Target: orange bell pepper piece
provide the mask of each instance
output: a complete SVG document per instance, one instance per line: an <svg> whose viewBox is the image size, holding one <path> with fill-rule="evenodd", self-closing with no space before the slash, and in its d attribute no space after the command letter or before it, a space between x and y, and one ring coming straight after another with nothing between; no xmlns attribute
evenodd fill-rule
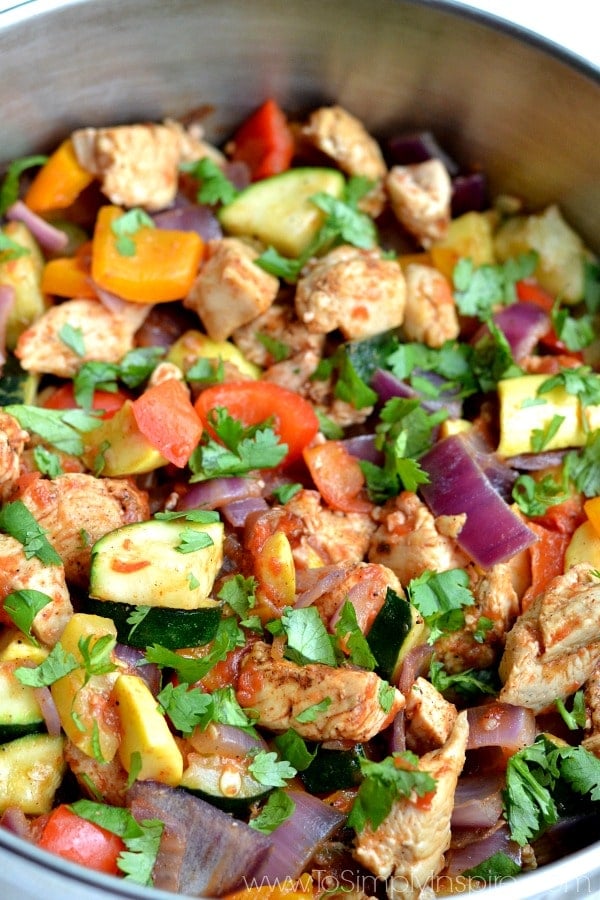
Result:
<svg viewBox="0 0 600 900"><path fill-rule="evenodd" d="M48 261L45 265L42 274L42 292L62 297L92 299L96 298L96 294L90 282L90 260L91 242L86 242L73 257L59 257Z"/></svg>
<svg viewBox="0 0 600 900"><path fill-rule="evenodd" d="M79 195L94 179L94 175L83 168L77 160L71 140L67 139L57 148L38 172L33 180L25 197L25 203L33 211L37 213L43 213L55 210L64 209L72 205Z"/></svg>
<svg viewBox="0 0 600 900"><path fill-rule="evenodd" d="M203 427L200 419L193 406L183 383L173 378L146 389L132 404L133 413L137 426L148 442L164 456L168 461L181 468L185 466L202 435Z"/></svg>
<svg viewBox="0 0 600 900"><path fill-rule="evenodd" d="M584 511L595 530L600 537L600 497L595 497L584 501Z"/></svg>
<svg viewBox="0 0 600 900"><path fill-rule="evenodd" d="M117 206L104 206L99 211L93 236L91 269L93 280L101 287L129 301L152 304L182 299L190 290L194 282L203 253L203 242L197 233L156 228L143 225L131 235L136 250L128 256L118 250L118 238L111 227L123 215L123 211Z"/></svg>

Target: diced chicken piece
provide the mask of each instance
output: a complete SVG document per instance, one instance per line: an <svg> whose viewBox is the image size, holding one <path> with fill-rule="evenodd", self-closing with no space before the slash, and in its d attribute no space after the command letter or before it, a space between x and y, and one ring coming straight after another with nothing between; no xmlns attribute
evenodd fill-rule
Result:
<svg viewBox="0 0 600 900"><path fill-rule="evenodd" d="M324 623L334 629L337 619L337 614L346 600L354 606L359 628L364 634L368 632L377 614L383 605L388 587L403 597L402 588L395 574L388 568L382 565L360 562L347 564L345 575L322 595L315 600L313 605L317 608Z"/></svg>
<svg viewBox="0 0 600 900"><path fill-rule="evenodd" d="M171 205L177 192L182 138L173 128L157 124L135 124L103 128L86 128L75 131L71 136L76 156L81 166L100 179L102 191L113 204L126 207L142 207L150 211L156 211Z"/></svg>
<svg viewBox="0 0 600 900"><path fill-rule="evenodd" d="M99 795L105 803L120 807L125 806L126 795L128 786L128 774L121 763L117 753L110 762L100 762L94 757L87 755L70 741L65 742L64 754L66 762L83 792L96 801Z"/></svg>
<svg viewBox="0 0 600 900"><path fill-rule="evenodd" d="M379 698L381 688L386 684L375 673L353 668L333 667L316 663L298 665L279 656L273 648L261 641L256 641L243 659L236 692L238 701L243 708L250 708L258 714L258 724L274 732L281 733L292 727L306 740L337 740L368 741L392 722L396 713L403 709L405 701L401 692L395 689L391 706L383 710ZM321 702L326 707L322 712L318 712L313 721L303 721L296 718L303 712Z"/></svg>
<svg viewBox="0 0 600 900"><path fill-rule="evenodd" d="M447 741L456 721L457 715L456 707L444 698L440 692L425 678L418 677L412 686L406 698L405 716L406 720L406 747L419 755L440 747Z"/></svg>
<svg viewBox="0 0 600 900"><path fill-rule="evenodd" d="M293 306L275 302L266 311L233 332L232 339L247 360L265 369L283 359L289 359L308 352L320 357L325 343L324 335L311 332L296 316ZM272 346L279 350L279 357L273 354Z"/></svg>
<svg viewBox="0 0 600 900"><path fill-rule="evenodd" d="M413 165L392 167L386 179L386 184L393 212L401 224L426 248L445 235L450 221L451 211L451 179L443 163L437 158Z"/></svg>
<svg viewBox="0 0 600 900"><path fill-rule="evenodd" d="M208 241L205 261L189 294L184 300L184 306L194 310L200 318L209 337L216 341L227 339L235 330L248 323L267 310L275 299L279 290L279 280L253 263L259 254L256 250L238 238L224 238Z"/></svg>
<svg viewBox="0 0 600 900"><path fill-rule="evenodd" d="M299 318L311 332L326 334L338 328L348 340L364 338L401 325L404 317L406 287L403 273L397 261L383 258L378 250L366 250L342 244L321 258L314 259L307 264L298 282L295 299L296 309Z"/></svg>
<svg viewBox="0 0 600 900"><path fill-rule="evenodd" d="M148 381L148 386L155 386L169 380L175 379L183 382L189 394L190 392L183 373L179 366L174 363L168 362L160 362L153 371Z"/></svg>
<svg viewBox="0 0 600 900"><path fill-rule="evenodd" d="M600 665L598 665L591 674L585 686L585 691L584 695L586 710L586 736L582 742L583 746L591 752L600 757Z"/></svg>
<svg viewBox="0 0 600 900"><path fill-rule="evenodd" d="M226 162L226 157L220 150L204 140L204 130L199 122L193 123L186 127L179 121L167 118L163 121L164 126L176 134L179 141L180 153L180 162L192 163L207 157L218 165L223 166Z"/></svg>
<svg viewBox="0 0 600 900"><path fill-rule="evenodd" d="M62 475L52 480L39 478L30 483L20 494L20 498L47 533L48 539L63 560L67 582L84 587L88 586L91 548L96 541L109 532L123 525L149 519L149 508L147 495L127 479L96 478L92 475L75 473Z"/></svg>
<svg viewBox="0 0 600 900"><path fill-rule="evenodd" d="M564 700L589 680L600 659L600 583L593 568L586 564L578 564L552 580L546 591L539 595L525 613L520 616L506 638L505 650L498 670L503 684L499 697L500 701L530 708L539 713L553 706L555 699Z"/></svg>
<svg viewBox="0 0 600 900"><path fill-rule="evenodd" d="M368 557L370 561L386 565L394 571L402 584L407 584L410 580L419 576L426 570L438 572L465 567L469 560L448 531L447 517L440 517L443 521L436 520L425 504L413 493L405 491L385 505L383 512L383 520L372 537Z"/></svg>
<svg viewBox="0 0 600 900"><path fill-rule="evenodd" d="M270 381L310 399L311 377L316 370L321 358L317 353L309 350L274 364L263 372L263 380Z"/></svg>
<svg viewBox="0 0 600 900"><path fill-rule="evenodd" d="M416 264L409 264L405 272L406 286L406 302L403 329L408 340L424 343L431 348L441 347L446 341L457 338L460 330L458 316L450 283L443 274L431 266Z"/></svg>
<svg viewBox="0 0 600 900"><path fill-rule="evenodd" d="M133 337L140 323L128 314L112 313L99 301L87 299L74 299L65 301L50 308L32 325L22 333L18 340L15 352L25 370L42 374L51 374L61 377L71 377L76 374L83 363L94 360L117 363L133 346ZM80 334L82 349L81 355L70 347L61 336L66 325Z"/></svg>
<svg viewBox="0 0 600 900"><path fill-rule="evenodd" d="M7 500L20 474L21 457L25 449L25 445L29 438L29 433L22 429L17 420L8 414L0 410L0 500Z"/></svg>
<svg viewBox="0 0 600 900"><path fill-rule="evenodd" d="M36 638L46 645L52 646L58 641L67 622L74 612L65 580L65 571L63 565L47 565L35 556L27 558L23 545L13 537L0 533L0 604L12 592L20 590L36 590L49 596L52 600L36 614L32 624L32 632Z"/></svg>
<svg viewBox="0 0 600 900"><path fill-rule="evenodd" d="M385 201L382 183L387 173L387 169L380 146L374 138L368 133L360 120L338 105L322 107L314 111L299 133L300 139L308 142L335 161L341 170L350 175L363 176L375 182L375 186L366 196L361 203L361 209L376 218L381 212Z"/></svg>
<svg viewBox="0 0 600 900"><path fill-rule="evenodd" d="M428 804L416 804L411 798L395 800L389 815L375 831L368 827L356 837L354 857L378 878L389 879L387 891L390 900L417 900L430 879L443 869L444 855L450 844L451 835L450 823L457 780L464 765L468 731L466 710L458 715L448 741L440 748L426 754L419 760L419 769L429 772L436 780L436 790Z"/></svg>
<svg viewBox="0 0 600 900"><path fill-rule="evenodd" d="M471 587L475 600L473 605L464 608L465 620L465 627L450 633L436 641L435 648L436 655L443 663L448 672L455 673L471 668L480 669L487 668L495 662L504 645L504 637L514 623L519 612L519 600L513 585L511 568L509 564L501 563L484 572L471 566L469 568L471 579ZM480 629L481 619L488 620L482 637L476 640L475 635Z"/></svg>
<svg viewBox="0 0 600 900"><path fill-rule="evenodd" d="M369 515L360 513L342 513L323 507L318 492L309 490L301 490L286 505L286 511L300 518L302 525L302 536L297 540L292 542L292 549L296 565L300 568L307 568L316 565L336 563L348 560L357 562L363 559L367 550L371 536L376 526Z"/></svg>

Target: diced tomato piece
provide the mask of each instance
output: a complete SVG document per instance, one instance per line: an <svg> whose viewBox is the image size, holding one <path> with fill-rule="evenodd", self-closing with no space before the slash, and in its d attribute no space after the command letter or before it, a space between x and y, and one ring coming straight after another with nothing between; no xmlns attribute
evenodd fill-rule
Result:
<svg viewBox="0 0 600 900"><path fill-rule="evenodd" d="M232 155L233 160L246 163L250 170L252 181L258 180L281 173L289 168L294 154L294 139L285 115L274 99L269 99L245 121L235 134L233 141L234 149Z"/></svg>
<svg viewBox="0 0 600 900"><path fill-rule="evenodd" d="M192 404L185 386L178 379L172 378L149 388L131 404L138 429L146 438L168 461L181 468L186 465L202 434L202 423Z"/></svg>
<svg viewBox="0 0 600 900"><path fill-rule="evenodd" d="M288 452L283 462L286 465L300 458L305 447L313 440L319 429L318 419L311 404L299 395L272 382L260 381L248 381L217 384L204 390L199 396L195 404L196 410L206 428L210 431L209 413L217 407L224 407L232 417L240 420L246 426L256 425L272 417L274 421L273 427L283 443L287 444Z"/></svg>
<svg viewBox="0 0 600 900"><path fill-rule="evenodd" d="M121 838L98 825L78 816L65 804L54 809L48 818L39 838L38 846L50 852L91 869L113 875L119 874L117 859L125 847Z"/></svg>
<svg viewBox="0 0 600 900"><path fill-rule="evenodd" d="M369 512L372 508L372 504L368 499L365 489L365 479L357 459L351 456L341 443L336 441L328 441L319 445L307 448L303 455L315 485L326 502L333 508L346 512Z"/></svg>

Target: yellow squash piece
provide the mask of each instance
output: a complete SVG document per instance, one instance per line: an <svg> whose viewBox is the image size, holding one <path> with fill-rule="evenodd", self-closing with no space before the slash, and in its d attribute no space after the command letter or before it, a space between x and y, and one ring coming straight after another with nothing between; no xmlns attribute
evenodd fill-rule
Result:
<svg viewBox="0 0 600 900"><path fill-rule="evenodd" d="M126 400L122 407L109 419L104 420L98 427L86 433L83 460L92 471L99 472L106 477L115 477L142 474L167 465L167 461L139 430L133 411L132 400Z"/></svg>
<svg viewBox="0 0 600 900"><path fill-rule="evenodd" d="M41 287L44 258L37 242L27 227L19 221L9 222L0 230L0 234L8 239L25 251L22 255L13 256L10 250L0 252L0 284L12 287L15 293L15 301L9 313L6 328L6 344L9 349L15 349L19 335L46 311L48 303Z"/></svg>
<svg viewBox="0 0 600 900"><path fill-rule="evenodd" d="M165 718L159 711L156 700L147 686L140 677L133 675L121 675L116 682L114 694L120 718L122 735L119 747L119 757L125 769L129 772L136 766L136 779L156 781L173 786L180 784L183 773L183 759L174 737L170 731ZM137 767L138 761L140 765L139 771Z"/></svg>
<svg viewBox="0 0 600 900"><path fill-rule="evenodd" d="M53 736L46 734L35 734L22 737L0 746L0 813L11 807L18 807L27 815L40 815L51 811L55 794L63 779L66 769L63 753L65 739L61 736Z"/></svg>
<svg viewBox="0 0 600 900"><path fill-rule="evenodd" d="M220 360L234 365L243 375L253 379L258 379L261 371L259 367L248 361L237 347L228 341L216 341L199 331L195 330L189 330L182 335L171 347L167 355L166 360L175 364L185 373L200 359L212 360L217 364Z"/></svg>
<svg viewBox="0 0 600 900"><path fill-rule="evenodd" d="M463 257L469 257L476 267L496 263L493 244L493 224L489 214L473 212L468 212L450 222L446 235L429 249L432 264L451 281L454 268L459 259Z"/></svg>
<svg viewBox="0 0 600 900"><path fill-rule="evenodd" d="M50 687L63 729L72 742L86 755L109 762L115 757L119 741L118 727L112 706L112 690L119 675L118 670L104 674L92 675L87 681L79 642L90 637L90 649L101 638L108 635L116 639L117 633L114 623L108 618L76 612L68 622L59 642L65 652L73 655L82 665L58 680Z"/></svg>
<svg viewBox="0 0 600 900"><path fill-rule="evenodd" d="M48 655L48 650L41 646L37 646L31 642L25 634L16 628L7 628L2 633L0 637L0 663L18 660L23 662L28 661L37 666L41 664Z"/></svg>
<svg viewBox="0 0 600 900"><path fill-rule="evenodd" d="M595 569L600 570L600 536L590 521L585 521L574 532L565 553L565 558L564 569L566 571L573 566L583 562L593 566Z"/></svg>

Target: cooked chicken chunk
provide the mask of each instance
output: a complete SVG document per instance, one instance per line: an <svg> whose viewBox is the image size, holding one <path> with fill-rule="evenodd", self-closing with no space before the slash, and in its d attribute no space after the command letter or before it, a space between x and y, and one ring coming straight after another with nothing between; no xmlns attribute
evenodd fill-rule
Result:
<svg viewBox="0 0 600 900"><path fill-rule="evenodd" d="M426 678L418 677L413 684L406 698L405 716L406 720L406 747L416 753L422 754L440 747L447 741L454 726L457 716L457 711L455 706L444 698L440 692Z"/></svg>
<svg viewBox="0 0 600 900"><path fill-rule="evenodd" d="M318 492L309 490L301 490L286 505L286 511L299 517L302 525L302 536L291 544L296 565L300 568L305 568L315 565L336 563L348 560L357 562L364 559L375 524L369 515L358 513L342 513L323 507Z"/></svg>
<svg viewBox="0 0 600 900"><path fill-rule="evenodd" d="M94 757L88 755L73 744L70 740L66 740L64 751L65 759L69 768L77 780L83 793L96 801L100 795L103 802L120 807L124 806L128 784L128 774L121 764L118 754L114 756L110 762L100 762Z"/></svg>
<svg viewBox="0 0 600 900"><path fill-rule="evenodd" d="M392 569L404 585L427 570L439 572L464 567L469 561L468 557L461 551L452 535L456 529L450 526L457 523L448 523L448 517L434 518L426 505L413 493L405 491L385 505L382 522L371 539L368 560L385 565Z"/></svg>
<svg viewBox="0 0 600 900"><path fill-rule="evenodd" d="M91 547L99 538L122 525L145 520L150 517L147 495L138 489L127 479L96 478L92 475L75 473L62 475L52 480L40 478L30 483L21 493L20 498L47 533L48 539L63 560L67 581L83 587L88 585Z"/></svg>
<svg viewBox="0 0 600 900"><path fill-rule="evenodd" d="M404 696L395 688L391 705L384 710L380 702L380 691L386 684L375 673L360 669L333 667L321 664L298 665L285 659L267 644L257 640L243 659L236 693L238 701L243 708L250 708L258 714L258 724L279 734L292 727L306 740L335 740L368 741L391 723L395 716L404 706ZM326 708L316 714L314 720L308 721L296 718L311 707L323 703Z"/></svg>
<svg viewBox="0 0 600 900"><path fill-rule="evenodd" d="M182 141L180 134L171 127L155 124L135 124L103 128L85 128L75 131L71 136L76 156L81 166L99 178L103 192L113 204L128 207L140 206L150 211L156 211L171 205L177 192Z"/></svg>
<svg viewBox="0 0 600 900"><path fill-rule="evenodd" d="M180 162L194 162L207 157L218 165L224 165L226 161L225 155L217 148L204 140L204 130L199 122L192 123L186 127L179 121L167 118L162 124L177 135L180 148Z"/></svg>
<svg viewBox="0 0 600 900"><path fill-rule="evenodd" d="M498 670L504 685L499 695L499 701L532 708L537 714L552 706L557 698L565 700L588 680L600 660L600 584L593 568L586 564L578 564L552 580L547 588L518 619L506 638L506 647Z"/></svg>
<svg viewBox="0 0 600 900"><path fill-rule="evenodd" d="M28 432L22 429L17 420L8 414L0 410L0 500L7 500L20 474L20 462L27 441L29 437Z"/></svg>
<svg viewBox="0 0 600 900"><path fill-rule="evenodd" d="M375 186L361 202L361 208L375 217L381 213L384 203L384 193L382 187L382 182L388 171L379 145L366 130L362 122L339 105L321 107L313 112L307 122L300 130L299 135L301 140L307 141L336 162L340 169L350 175L363 176L375 182Z"/></svg>
<svg viewBox="0 0 600 900"><path fill-rule="evenodd" d="M406 303L403 327L406 336L409 340L423 343L432 348L439 348L447 341L458 337L460 328L457 311L451 287L445 276L433 267L417 264L409 264L405 272L406 284Z"/></svg>
<svg viewBox="0 0 600 900"><path fill-rule="evenodd" d="M254 264L259 253L239 238L228 237L208 242L205 261L189 294L184 300L184 305L197 313L209 337L217 341L226 339L237 329L250 322L268 309L275 299L279 290L279 280Z"/></svg>
<svg viewBox="0 0 600 900"><path fill-rule="evenodd" d="M582 742L584 747L598 756L600 756L600 665L598 665L591 674L585 686L585 692L584 696L586 709L586 736Z"/></svg>
<svg viewBox="0 0 600 900"><path fill-rule="evenodd" d="M18 340L15 352L23 368L28 371L65 377L71 377L76 374L83 363L92 360L118 363L126 353L133 348L133 339L135 332L141 323L138 317L129 315L129 311L117 314L110 311L99 301L87 299L74 299L65 301L50 308L32 325L22 333ZM75 351L64 340L66 328L74 330L79 335L82 349L81 353Z"/></svg>
<svg viewBox="0 0 600 900"><path fill-rule="evenodd" d="M445 235L450 220L451 202L451 179L441 160L434 159L413 165L392 167L386 179L386 184L392 208L397 219L426 248Z"/></svg>
<svg viewBox="0 0 600 900"><path fill-rule="evenodd" d="M366 250L342 244L321 258L314 259L307 264L297 285L295 300L297 315L310 331L324 334L339 329L348 340L364 338L401 325L404 317L406 288L403 272L395 260L383 259L378 250Z"/></svg>
<svg viewBox="0 0 600 900"><path fill-rule="evenodd" d="M35 590L47 595L52 600L36 614L32 624L32 632L36 638L46 645L53 646L58 641L67 622L74 612L65 580L65 571L63 565L46 565L36 556L27 557L23 545L14 538L6 534L0 534L0 604L12 592L20 590Z"/></svg>
<svg viewBox="0 0 600 900"><path fill-rule="evenodd" d="M266 311L233 332L232 339L248 361L266 369L278 361L270 347L274 345L280 351L280 359L288 359L307 352L313 353L320 358L325 344L325 335L311 332L297 317L292 306L277 302L270 306Z"/></svg>
<svg viewBox="0 0 600 900"><path fill-rule="evenodd" d="M457 780L464 764L468 730L466 710L458 715L448 741L440 748L421 756L419 768L430 773L436 780L436 790L428 804L418 804L409 799L396 800L389 815L375 831L368 827L356 837L354 856L363 865L380 878L388 879L388 897L392 900L417 900L428 881L444 867L444 855L450 844L450 823Z"/></svg>
<svg viewBox="0 0 600 900"><path fill-rule="evenodd" d="M512 626L519 612L519 601L513 583L510 564L500 563L484 572L472 566L469 569L472 590L475 602L472 606L465 607L465 627L450 633L439 639L435 645L436 656L442 661L447 671L454 673L470 668L482 669L491 666L496 660L504 645L504 636ZM486 627L481 638L475 639L475 634L480 631L480 624L483 619Z"/></svg>

